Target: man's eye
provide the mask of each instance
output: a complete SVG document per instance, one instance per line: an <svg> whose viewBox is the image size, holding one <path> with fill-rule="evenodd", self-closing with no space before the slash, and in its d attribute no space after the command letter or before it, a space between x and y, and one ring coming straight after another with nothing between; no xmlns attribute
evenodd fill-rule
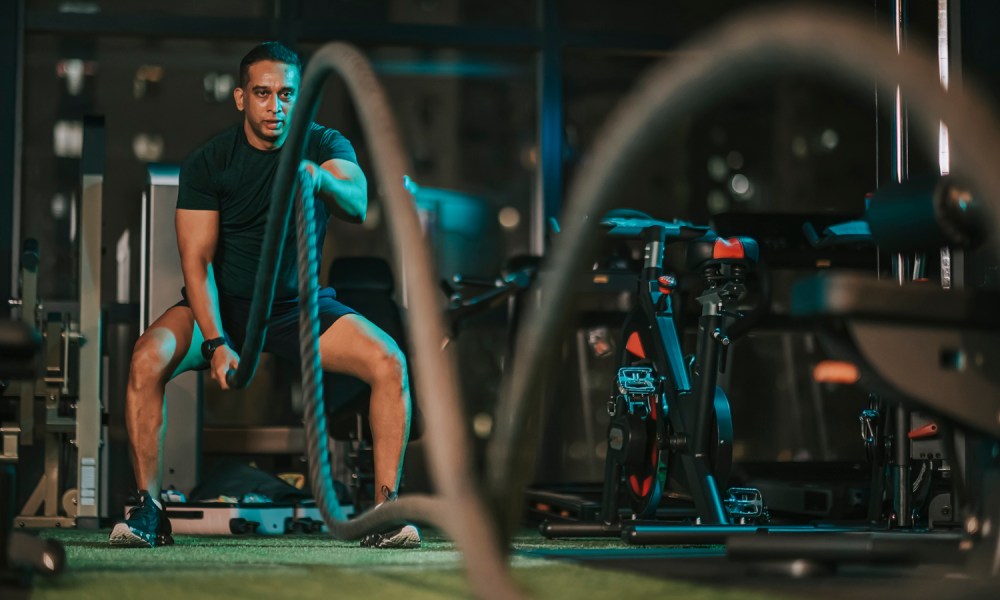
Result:
<svg viewBox="0 0 1000 600"><path fill-rule="evenodd" d="M282 92L280 95L283 100L288 100L292 98L294 94L291 92Z"/></svg>

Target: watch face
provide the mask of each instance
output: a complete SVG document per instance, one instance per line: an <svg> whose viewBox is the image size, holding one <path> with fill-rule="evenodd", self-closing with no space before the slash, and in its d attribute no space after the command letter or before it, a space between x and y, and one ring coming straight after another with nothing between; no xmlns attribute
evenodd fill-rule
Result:
<svg viewBox="0 0 1000 600"><path fill-rule="evenodd" d="M212 339L210 340L205 340L202 345L202 354L205 359L210 362L216 349L225 343L225 339Z"/></svg>

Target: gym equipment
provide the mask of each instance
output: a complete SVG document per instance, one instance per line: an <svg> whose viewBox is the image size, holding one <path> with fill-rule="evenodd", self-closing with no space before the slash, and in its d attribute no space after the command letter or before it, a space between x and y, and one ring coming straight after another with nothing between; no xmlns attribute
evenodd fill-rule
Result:
<svg viewBox="0 0 1000 600"><path fill-rule="evenodd" d="M17 455L5 454L0 459L0 591L14 585L29 587L33 573L48 576L57 575L65 567L65 551L59 542L42 539L23 531L13 531L16 506L16 483L15 470ZM2 320L0 327L0 388L5 388L10 380L30 380L37 376L39 364L37 357L43 343L37 331L23 322ZM9 432L5 427L4 436L12 438L16 445L17 428L11 427Z"/></svg>
<svg viewBox="0 0 1000 600"><path fill-rule="evenodd" d="M19 318L44 339L45 369L31 380L15 382L8 392L19 397L17 422L4 423L3 454L8 460L19 461L23 448L36 447L45 459L37 483L17 517L17 527L98 527L101 508L100 485L102 476L103 414L101 383L103 348L101 301L101 221L103 178L104 131L103 118L89 117L84 120L83 147L81 165L81 216L79 230L79 304L61 312L54 310L43 302L38 293L38 264L40 248L35 240L25 240L22 253L20 298L10 303L19 307ZM36 422L37 413L45 414L44 419ZM34 476L26 470L20 476Z"/></svg>
<svg viewBox="0 0 1000 600"><path fill-rule="evenodd" d="M280 503L218 502L163 502L165 513L170 520L173 534L208 535L280 535L294 533L328 533L317 506L313 503ZM341 504L342 511L349 517L355 513L351 504ZM126 505L126 513L133 507Z"/></svg>
<svg viewBox="0 0 1000 600"><path fill-rule="evenodd" d="M450 301L445 312L445 320L448 327L448 336L444 342L444 346L459 336L463 322L471 317L500 307L521 292L528 289L537 275L538 257L522 256L509 261L506 274L494 280L482 280L468 277L461 274L453 274L450 280L442 280L441 286ZM469 294L470 289L480 290L479 294Z"/></svg>
<svg viewBox="0 0 1000 600"><path fill-rule="evenodd" d="M759 491L743 488L724 492L732 460L732 420L725 392L716 385L718 374L725 362L725 351L735 338L734 324L751 318L738 310L747 293L747 279L756 269L759 257L756 241L746 237L720 238L708 228L639 218L607 218L600 221L608 236L643 241L645 261L636 279L637 304L626 320L619 343L618 367L608 407L611 420L607 436L607 453L600 518L596 523L543 522L539 529L547 538L621 534L624 525L656 517L664 496L691 500L694 510L679 513L705 525L764 519L765 512ZM697 349L690 361L686 360L674 322L673 293L677 287L676 277L664 273L663 260L665 246L675 242L687 244L687 270L700 276L705 288L697 300L702 310L698 322ZM623 481L631 518L625 523L620 516L619 498Z"/></svg>
<svg viewBox="0 0 1000 600"><path fill-rule="evenodd" d="M620 105L599 136L588 162L600 168L582 170L571 188L565 221L568 225L556 241L548 263L559 268L543 268L539 280L540 292L548 299L527 319L519 331L511 382L500 406L497 429L490 448L492 500L500 512L501 531L509 537L519 516L510 497L519 497L530 478L536 440L531 437L527 426L534 412L544 410L544 401L539 399L541 374L550 365L544 340L556 339L565 320L569 282L593 257L591 242L598 226L583 216L603 213L629 177L629 165L690 110L775 70L806 67L836 77L868 95L873 79L882 93L893 95L898 87L910 101L911 126L930 144L936 143L942 119L955 142L953 150L954 171L983 193L1000 191L1000 176L991 163L1000 152L995 121L985 104L958 89L944 93L937 80L935 63L912 52L899 56L893 43L863 24L836 13L764 10L722 29L701 43L699 55L679 63L665 61ZM971 539L949 541L948 549L960 554L966 546L980 547L996 561L996 527L983 531L983 517L995 523L995 499L987 510L980 508L966 527ZM977 499L990 499L997 489L995 469L987 469ZM991 418L979 427L991 428L990 437L996 441L996 394L983 401L992 404ZM1000 211L993 210L992 223L1000 219Z"/></svg>
<svg viewBox="0 0 1000 600"><path fill-rule="evenodd" d="M974 337L998 325L991 311L997 295L988 291L961 289L943 290L930 283L908 283L902 296L899 282L891 284L854 274L838 274L797 282L793 308L803 316L820 320L824 340L834 354L852 365L870 365L877 371L886 358L908 355L907 369L913 369L914 347L900 345L890 356L866 358L861 343L872 335L858 332L867 324L888 322L887 327L874 334L886 350L903 334L902 325L909 325L932 354L936 346L941 353L936 361L923 359L923 369L907 376L875 377L869 367L864 384L872 389L869 404L860 417L869 457L875 465L869 518L874 522L884 519L893 526L955 526L955 481L961 481L966 470L965 458L949 422L958 421L974 431L990 420L996 383L982 368L985 357L979 352L975 365L966 365L965 348L976 343L962 335L949 340L926 334L940 327L950 330L975 327ZM951 176L920 178L880 188L870 199L863 219L829 226L820 237L808 223L804 230L816 246L832 247L842 243L865 240L889 251L928 251L943 245L964 250L982 244L990 232L986 226L983 204ZM940 419L911 411L909 396L916 392ZM943 412L938 405L942 394L950 398ZM881 470L888 472L891 485L886 491L886 477L879 477ZM951 399L956 390L969 391L956 400ZM830 325L846 330L835 334ZM945 381L960 387L943 388ZM988 338L978 342L988 348ZM947 265L942 265L943 282Z"/></svg>

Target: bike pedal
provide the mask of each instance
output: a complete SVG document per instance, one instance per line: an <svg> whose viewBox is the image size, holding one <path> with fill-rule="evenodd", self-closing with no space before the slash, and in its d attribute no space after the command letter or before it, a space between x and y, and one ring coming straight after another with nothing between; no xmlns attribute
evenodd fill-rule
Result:
<svg viewBox="0 0 1000 600"><path fill-rule="evenodd" d="M656 381L651 367L623 367L618 370L618 375L617 380L620 393L624 395L646 395L656 393Z"/></svg>
<svg viewBox="0 0 1000 600"><path fill-rule="evenodd" d="M732 520L743 523L758 523L765 522L770 518L761 493L757 488L743 487L732 487L727 490L723 505Z"/></svg>

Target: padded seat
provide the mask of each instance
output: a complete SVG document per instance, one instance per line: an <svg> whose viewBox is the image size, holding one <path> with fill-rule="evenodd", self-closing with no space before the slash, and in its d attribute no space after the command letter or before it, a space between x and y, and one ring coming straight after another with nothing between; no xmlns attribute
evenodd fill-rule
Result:
<svg viewBox="0 0 1000 600"><path fill-rule="evenodd" d="M687 246L687 267L690 271L699 272L711 266L724 264L729 265L740 265L748 269L754 269L759 261L759 247L756 241L752 238L744 236L725 238L710 234L689 242Z"/></svg>
<svg viewBox="0 0 1000 600"><path fill-rule="evenodd" d="M912 283L902 286L892 279L877 279L867 274L847 272L833 272L816 275L796 282L792 289L791 314L801 317L832 317L873 319L892 322L916 323L975 328L1000 328L1000 293L992 290L972 289L941 289L934 283Z"/></svg>
<svg viewBox="0 0 1000 600"><path fill-rule="evenodd" d="M826 273L796 282L792 291L791 311L794 316L817 319L820 339L831 358L854 363L860 370L860 385L888 399L916 404L933 415L939 415L963 427L1000 440L1000 400L1000 355L997 351L996 338L1000 320L996 311L1000 297L995 291L962 289L942 290L933 283L911 283L901 287L893 280L878 280L869 275L853 273Z"/></svg>

